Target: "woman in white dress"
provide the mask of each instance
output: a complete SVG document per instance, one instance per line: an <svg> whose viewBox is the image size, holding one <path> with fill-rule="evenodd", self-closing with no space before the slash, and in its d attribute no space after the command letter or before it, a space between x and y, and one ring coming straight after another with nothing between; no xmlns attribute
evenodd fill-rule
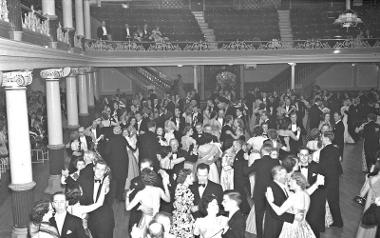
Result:
<svg viewBox="0 0 380 238"><path fill-rule="evenodd" d="M266 197L269 204L277 215L281 215L288 212L295 214L302 214L303 218L301 221L296 220L292 223L285 222L281 231L279 238L315 238L315 235L306 220L306 215L308 211L310 204L310 197L306 191L307 181L305 177L299 172L296 172L291 175L291 178L289 184L290 189L294 191L294 194L290 194L288 198L280 207L274 204L274 198L272 189L270 188L267 189Z"/></svg>
<svg viewBox="0 0 380 238"><path fill-rule="evenodd" d="M355 141L351 136L349 133L348 128L348 111L351 104L351 103L350 99L346 99L343 103L343 105L341 108L342 121L344 125L345 129L344 134L344 142L350 144L356 143L355 142Z"/></svg>
<svg viewBox="0 0 380 238"><path fill-rule="evenodd" d="M200 208L204 214L208 214L202 218L197 218L194 224L194 235L199 236L202 238L221 238L224 229L228 223L228 218L224 216L216 216L219 212L219 207L218 202L216 196L210 195L202 199L200 204Z"/></svg>
<svg viewBox="0 0 380 238"><path fill-rule="evenodd" d="M129 211L135 207L136 205L140 204L139 208L142 212L142 216L138 225L137 228L142 231L142 237L145 237L146 229L153 218L155 214L159 213L160 207L160 201L161 199L169 203L171 199L168 186L169 182L169 176L167 175L162 178L163 185L164 191L162 188L155 186L158 182L159 177L158 177L157 173L149 169L144 169L141 173L141 178L144 185L144 189L140 190L130 202L129 197L134 190L135 189L129 190L126 194L126 201L125 199L126 210Z"/></svg>
<svg viewBox="0 0 380 238"><path fill-rule="evenodd" d="M128 167L128 174L125 185L125 189L128 190L130 186L131 182L131 180L139 175L138 156L138 149L136 145L137 143L137 138L136 136L137 132L136 130L133 126L129 126L129 127L123 130L123 135L127 142L127 150L129 162Z"/></svg>

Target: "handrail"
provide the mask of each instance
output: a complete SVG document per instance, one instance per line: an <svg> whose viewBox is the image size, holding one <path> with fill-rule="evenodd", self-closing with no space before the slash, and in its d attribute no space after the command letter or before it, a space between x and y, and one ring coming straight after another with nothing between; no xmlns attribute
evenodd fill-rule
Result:
<svg viewBox="0 0 380 238"><path fill-rule="evenodd" d="M217 41L213 42L205 41L173 41L151 42L121 41L86 40L84 42L84 49L87 51L201 51L224 50L269 50L304 49L337 49L360 48L380 48L380 38L371 38L365 39L352 38L348 39L321 39L299 40L292 40L290 41L274 39L267 41L241 41L237 40L233 41ZM216 45L218 49L212 49L211 45Z"/></svg>

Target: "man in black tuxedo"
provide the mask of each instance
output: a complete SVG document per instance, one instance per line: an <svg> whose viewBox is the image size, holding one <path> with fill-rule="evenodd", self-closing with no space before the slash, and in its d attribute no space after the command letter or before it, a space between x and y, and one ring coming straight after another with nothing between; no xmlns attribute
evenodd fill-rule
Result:
<svg viewBox="0 0 380 238"><path fill-rule="evenodd" d="M326 131L322 136L322 141L324 148L320 152L320 162L319 160L320 170L321 174L325 176L325 184L327 196L327 200L331 211L334 223L331 225L338 227L343 227L343 223L341 215L340 207L339 202L339 177L343 172L341 164L339 158L340 158L340 154L339 150L336 146L332 144L334 137L334 133L330 131Z"/></svg>
<svg viewBox="0 0 380 238"><path fill-rule="evenodd" d="M334 139L333 144L334 144L338 146L341 159L342 160L343 160L344 144L344 135L345 127L341 119L342 117L340 113L335 111L333 115L335 123L333 129L334 127L333 133L334 131Z"/></svg>
<svg viewBox="0 0 380 238"><path fill-rule="evenodd" d="M135 114L136 122L135 127L138 133L138 134L142 134L148 131L147 124L147 119L142 116L141 112L136 112Z"/></svg>
<svg viewBox="0 0 380 238"><path fill-rule="evenodd" d="M318 177L320 173L320 169L319 164L311 160L310 156L309 151L306 147L301 147L298 154L300 172L304 175L308 182L311 186L307 189L310 196L310 205L309 210L306 217L307 222L309 223L313 231L317 238L321 237L320 236L320 232L325 232L325 215L326 195L326 191L324 187L316 184Z"/></svg>
<svg viewBox="0 0 380 238"><path fill-rule="evenodd" d="M267 188L272 181L271 171L273 167L280 165L279 160L270 158L270 154L273 149L270 144L264 144L261 151L262 155L262 158L255 161L247 170L245 174L249 175L250 173L255 172L255 184L253 193L253 197L255 204L256 220L257 238L263 238L263 219L266 208L266 200L265 193Z"/></svg>
<svg viewBox="0 0 380 238"><path fill-rule="evenodd" d="M97 28L97 36L99 40L112 40L110 39L111 33L110 28L107 26L105 21L102 21L101 24L102 25Z"/></svg>
<svg viewBox="0 0 380 238"><path fill-rule="evenodd" d="M240 194L236 191L232 190L228 190L224 192L222 204L226 212L228 212L228 219L229 217L228 225L228 229L223 232L222 237L225 238L245 238L246 218L243 214L239 209L239 206L242 200L241 201L242 198Z"/></svg>
<svg viewBox="0 0 380 238"><path fill-rule="evenodd" d="M234 184L234 189L238 192L240 193L241 197L241 212L247 215L248 215L250 211L250 207L248 203L247 198L248 194L250 197L250 187L249 176L243 172L248 168L248 161L244 159L244 151L242 148L243 141L239 140L235 140L233 143L233 147L234 151L237 151L233 164L234 172L234 176L233 180Z"/></svg>
<svg viewBox="0 0 380 238"><path fill-rule="evenodd" d="M295 154L294 155L298 153L299 149L302 145L303 142L302 137L302 133L301 128L303 128L302 125L301 125L298 123L297 114L296 112L292 112L289 117L290 119L289 130L290 130L295 134L298 139L297 140L290 137L289 139L289 143L290 149L291 154Z"/></svg>
<svg viewBox="0 0 380 238"><path fill-rule="evenodd" d="M171 120L175 123L176 127L176 129L174 133L176 138L179 140L180 140L183 134L183 132L185 125L185 118L182 116L181 111L177 106L174 110L174 115Z"/></svg>
<svg viewBox="0 0 380 238"><path fill-rule="evenodd" d="M153 160L155 168L159 168L158 160L156 155L160 154L161 148L157 137L155 133L156 129L156 125L154 121L151 121L147 123L147 125L148 131L144 134L140 135L138 138L137 146L139 149L139 153L140 159L149 158Z"/></svg>
<svg viewBox="0 0 380 238"><path fill-rule="evenodd" d="M204 135L203 134L203 124L199 122L195 125L195 129L192 137L196 140L198 145L201 144L198 142L202 141Z"/></svg>
<svg viewBox="0 0 380 238"><path fill-rule="evenodd" d="M277 215L271 207L272 206L267 206L266 209L264 227L264 236L262 237L269 238L276 238L280 235L282 228L284 222L293 223L295 219L295 215L290 213L286 212L280 216ZM285 168L279 165L272 168L271 172L273 180L269 185L273 193L274 202L277 206L281 206L288 198L288 189L286 185L287 173ZM297 219L302 219L302 216Z"/></svg>
<svg viewBox="0 0 380 238"><path fill-rule="evenodd" d="M100 192L106 178L110 172L108 166L104 160L96 161L92 171L88 173L81 173L78 180L83 192L80 202L81 205L88 205L92 204L96 202L100 194ZM106 196L103 206L90 213L89 214L88 222L88 226L91 232L93 238L113 238L113 231L115 224L114 217L114 213L112 208L113 200L109 192Z"/></svg>
<svg viewBox="0 0 380 238"><path fill-rule="evenodd" d="M114 134L107 143L105 147L105 155L104 159L110 167L112 176L111 187L111 193L113 197L120 201L124 200L123 192L124 193L125 184L128 173L129 158L128 157L127 146L128 144L126 140L121 134L122 132L120 126L116 126L112 129Z"/></svg>
<svg viewBox="0 0 380 238"><path fill-rule="evenodd" d="M82 219L72 215L67 212L68 202L66 196L63 192L56 192L52 197L52 205L55 211L55 214L49 221L51 225L56 227L59 233L61 238L88 238L84 230L83 225Z"/></svg>
<svg viewBox="0 0 380 238"><path fill-rule="evenodd" d="M310 130L314 128L318 128L323 114L321 110L320 111L320 107L322 103L322 102L320 98L315 98L315 101L313 105L311 106L309 114L309 126Z"/></svg>
<svg viewBox="0 0 380 238"><path fill-rule="evenodd" d="M263 111L260 117L260 121L261 121L260 125L265 124L269 125L268 126L268 128L275 129L276 129L276 125L275 122L271 121L269 118L269 113L267 111Z"/></svg>
<svg viewBox="0 0 380 238"><path fill-rule="evenodd" d="M208 177L210 168L209 165L205 164L199 164L196 169L196 172L198 181L189 187L194 195L194 205L192 209L192 211L194 218L203 217L207 214L201 214L199 210L199 208L200 200L204 197L209 195L213 195L217 197L218 204L221 204L223 197L223 191L221 185L215 183L209 180Z"/></svg>
<svg viewBox="0 0 380 238"><path fill-rule="evenodd" d="M376 155L377 151L379 148L379 141L380 127L376 122L377 117L375 114L371 113L369 114L368 115L368 121L366 124L362 124L358 129L357 131L363 131L364 143L364 150L365 158L367 163L368 171L370 171L371 166L375 164L376 160Z"/></svg>
<svg viewBox="0 0 380 238"><path fill-rule="evenodd" d="M348 131L352 138L356 141L360 140L359 139L359 137L358 133L355 132L355 128L360 125L361 121L360 109L359 100L361 99L355 98L353 100L353 104L351 105L350 106L347 113L348 115L348 123L347 121L348 127Z"/></svg>

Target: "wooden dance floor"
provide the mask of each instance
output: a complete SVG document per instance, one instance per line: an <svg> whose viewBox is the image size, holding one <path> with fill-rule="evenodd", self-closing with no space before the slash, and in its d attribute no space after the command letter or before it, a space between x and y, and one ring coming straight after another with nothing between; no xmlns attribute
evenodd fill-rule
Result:
<svg viewBox="0 0 380 238"><path fill-rule="evenodd" d="M361 186L364 181L364 175L361 171L361 164L362 142L355 145L346 145L344 154L345 156L343 163L344 174L341 178L340 188L340 201L344 226L342 229L336 228L327 228L325 233L322 233L321 238L350 238L355 237L362 211L362 208L352 202L352 198L359 193ZM0 184L0 238L6 238L11 237L12 218L11 203L10 195L7 186L9 182L9 178L4 179L3 177ZM33 164L34 179L37 183L35 190L35 200L43 199L47 199L50 197L42 192L47 185L48 171L48 161L44 164ZM117 238L124 238L129 237L127 230L128 214L126 211L123 203L115 203L114 206L116 226L114 237ZM251 234L247 234L247 238L254 238L255 236Z"/></svg>

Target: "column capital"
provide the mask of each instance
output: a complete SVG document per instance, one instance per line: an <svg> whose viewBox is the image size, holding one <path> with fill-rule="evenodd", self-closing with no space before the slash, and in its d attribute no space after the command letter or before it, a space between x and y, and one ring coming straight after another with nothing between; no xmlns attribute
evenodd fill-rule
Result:
<svg viewBox="0 0 380 238"><path fill-rule="evenodd" d="M71 68L71 74L70 72L69 76L75 76L79 74L79 68Z"/></svg>
<svg viewBox="0 0 380 238"><path fill-rule="evenodd" d="M71 68L67 67L64 68L48 69L46 69L41 71L40 74L41 77L47 80L58 80L61 78L65 77L69 75L71 71Z"/></svg>
<svg viewBox="0 0 380 238"><path fill-rule="evenodd" d="M2 73L2 77L0 74L0 86L7 88L14 88L25 87L31 84L32 82L32 71L27 71L29 70L25 71L14 71Z"/></svg>
<svg viewBox="0 0 380 238"><path fill-rule="evenodd" d="M77 74L82 75L84 75L88 73L88 67L79 67L81 68L76 68L78 69Z"/></svg>

